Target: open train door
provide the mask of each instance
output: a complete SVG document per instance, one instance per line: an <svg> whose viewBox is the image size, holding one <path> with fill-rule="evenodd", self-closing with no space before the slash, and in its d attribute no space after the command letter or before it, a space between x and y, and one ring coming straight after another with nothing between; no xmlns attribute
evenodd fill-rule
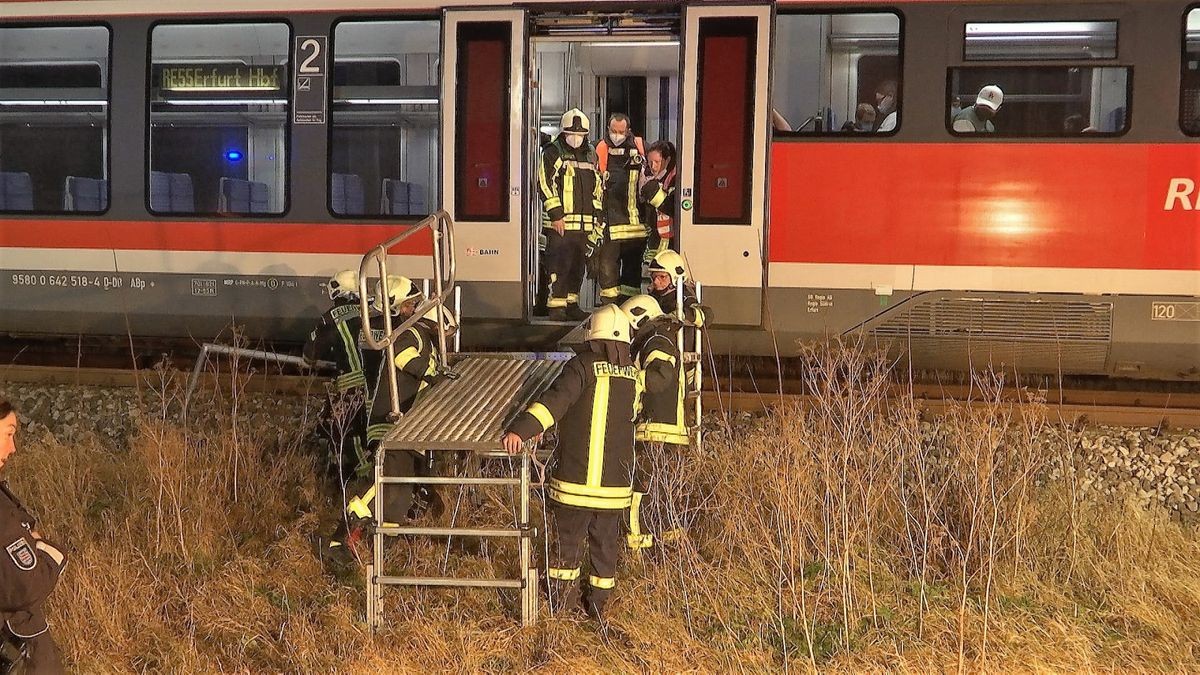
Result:
<svg viewBox="0 0 1200 675"><path fill-rule="evenodd" d="M683 20L683 69L680 76L682 108L679 186L681 249L694 277L704 285L704 303L713 307L718 323L747 326L761 326L765 269L765 235L769 107L768 88L772 17L770 4L715 5L707 2L686 5Z"/></svg>
<svg viewBox="0 0 1200 675"><path fill-rule="evenodd" d="M523 80L527 50L525 10L507 9L449 9L444 12L441 60L442 99L443 103L441 161L443 208L451 214L455 224L458 279L464 288L464 315L474 318L522 318L524 314L522 225L523 209L522 125L525 99Z"/></svg>

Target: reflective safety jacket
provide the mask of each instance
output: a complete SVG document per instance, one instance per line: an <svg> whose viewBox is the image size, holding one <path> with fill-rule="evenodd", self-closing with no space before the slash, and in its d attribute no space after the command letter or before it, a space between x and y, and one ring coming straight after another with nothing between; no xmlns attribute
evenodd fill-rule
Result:
<svg viewBox="0 0 1200 675"><path fill-rule="evenodd" d="M616 241L645 238L649 233L640 211L644 203L661 203L666 199L666 195L657 182L641 184L642 169L645 163L645 153L643 141L640 137L627 136L622 145L613 147L608 139L602 140L597 146L598 165L604 181L604 206L606 239Z"/></svg>
<svg viewBox="0 0 1200 675"><path fill-rule="evenodd" d="M596 156L591 146L586 143L577 149L567 146L561 134L557 139L542 147L542 160L539 166L538 181L543 203L544 214L543 223L544 227L551 227L553 222L560 219L565 220L565 230L591 233L602 207L602 187L596 163Z"/></svg>
<svg viewBox="0 0 1200 675"><path fill-rule="evenodd" d="M617 365L597 351L582 351L569 361L553 384L513 422L509 430L526 440L557 425L559 438L556 463L548 484L548 496L554 501L565 506L601 510L618 510L628 508L631 502L634 461L634 419L638 396L638 371L636 365Z"/></svg>
<svg viewBox="0 0 1200 675"><path fill-rule="evenodd" d="M309 337L303 351L303 357L309 363L320 361L329 361L336 364L337 372L335 383L338 392L345 392L356 387L366 387L366 380L363 362L363 351L358 344L363 322L359 303L339 299L321 318Z"/></svg>
<svg viewBox="0 0 1200 675"><path fill-rule="evenodd" d="M418 395L434 381L438 368L435 347L437 337L435 324L423 318L401 334L394 345L399 409L402 414L410 410ZM367 432L368 442L378 441L388 434L393 425L388 419L391 407L389 384L381 362L381 371L373 398Z"/></svg>
<svg viewBox="0 0 1200 675"><path fill-rule="evenodd" d="M676 169L672 166L659 178L643 176L639 190L644 196L646 223L657 232L660 244L659 251L668 249L667 240L673 239L674 227L674 216L676 208L675 182L676 178Z"/></svg>
<svg viewBox="0 0 1200 675"><path fill-rule="evenodd" d="M660 318L642 328L635 337L631 349L644 381L642 408L636 428L636 440L688 445L690 441L684 411L685 382L679 350L675 342L677 322Z"/></svg>

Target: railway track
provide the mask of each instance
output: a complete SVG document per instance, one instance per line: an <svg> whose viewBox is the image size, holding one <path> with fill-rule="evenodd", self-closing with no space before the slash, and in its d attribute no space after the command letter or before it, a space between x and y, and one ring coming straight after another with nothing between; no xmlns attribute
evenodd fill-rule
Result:
<svg viewBox="0 0 1200 675"><path fill-rule="evenodd" d="M1081 422L1130 427L1200 428L1200 393L1161 391L1111 391L1087 389L1083 390L1053 390L1042 393L1046 400L1042 408L1050 418L1068 424ZM0 367L0 382L42 385L76 385L106 387L161 387L165 377L183 384L188 374L183 371L172 371L8 365ZM735 388L731 391L704 391L705 410L735 412L759 412L782 405L812 406L814 398L801 394L742 391ZM966 386L917 385L910 388L896 386L889 394L897 397L912 396L920 409L934 416L948 407L964 402L973 406L991 405L982 399L979 390ZM323 377L314 375L298 375L264 370L239 376L239 386L243 391L293 395L320 394L323 390ZM1027 393L1010 388L1001 393L1001 401L1017 406L1018 411L1030 408ZM205 372L201 387L228 385L231 375Z"/></svg>

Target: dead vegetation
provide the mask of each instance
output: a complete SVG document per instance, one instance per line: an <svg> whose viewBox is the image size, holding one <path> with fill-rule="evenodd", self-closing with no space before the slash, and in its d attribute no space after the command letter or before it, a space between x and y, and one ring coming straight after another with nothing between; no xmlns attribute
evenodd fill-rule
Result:
<svg viewBox="0 0 1200 675"><path fill-rule="evenodd" d="M979 379L979 397L994 404L953 410L943 419L922 421L910 402L883 399L887 367L880 356L854 345L810 353L803 387L819 401L812 409L785 409L748 421L718 415L704 447L681 457L656 453L656 522L686 530L685 536L622 566L612 607L612 630L601 634L580 617L543 619L534 629L521 630L506 612L512 599L486 592L388 592L388 629L373 638L364 628L362 581L329 576L315 555L312 540L333 504L302 422L283 435L238 420L236 396L223 395L207 414L178 423L170 381L157 393L162 414L145 416L128 448L27 437L7 473L18 494L41 512L44 530L73 547L72 562L49 607L59 640L75 668L83 672L526 670L558 672L715 671L1196 670L1200 665L1200 546L1192 529L1128 503L1084 497L1072 472L1046 480L1049 463L1069 467L1079 446L1066 429L1059 457L1049 457L1038 441L1048 421L999 401L997 383ZM507 565L510 556L470 545L446 550L444 542L399 543L395 556L431 567L455 564L483 575Z"/></svg>

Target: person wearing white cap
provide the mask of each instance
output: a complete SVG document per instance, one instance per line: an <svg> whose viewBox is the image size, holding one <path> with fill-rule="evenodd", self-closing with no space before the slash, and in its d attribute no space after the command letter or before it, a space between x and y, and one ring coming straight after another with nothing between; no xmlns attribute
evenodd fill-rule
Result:
<svg viewBox="0 0 1200 675"><path fill-rule="evenodd" d="M986 85L979 91L974 106L963 110L953 117L952 130L957 133L995 133L995 127L992 122L1003 101L1003 91L997 85Z"/></svg>

